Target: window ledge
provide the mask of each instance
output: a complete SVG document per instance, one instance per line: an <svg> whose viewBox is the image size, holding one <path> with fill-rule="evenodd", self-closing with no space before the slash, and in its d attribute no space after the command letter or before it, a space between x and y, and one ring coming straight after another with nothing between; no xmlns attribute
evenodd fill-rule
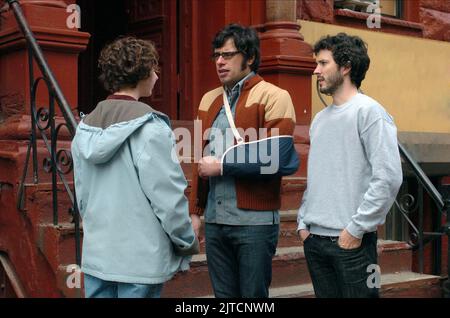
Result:
<svg viewBox="0 0 450 318"><path fill-rule="evenodd" d="M376 29L374 30L386 31L392 33L397 33L410 35L421 36L424 28L422 24L414 22L382 16L381 17L381 29ZM359 12L346 9L335 9L334 12L335 19L338 21L341 20L343 25L349 24L344 22L350 22L350 26L352 26L356 23L359 24L359 20L364 21L364 27L367 28L365 21L372 14L363 12Z"/></svg>

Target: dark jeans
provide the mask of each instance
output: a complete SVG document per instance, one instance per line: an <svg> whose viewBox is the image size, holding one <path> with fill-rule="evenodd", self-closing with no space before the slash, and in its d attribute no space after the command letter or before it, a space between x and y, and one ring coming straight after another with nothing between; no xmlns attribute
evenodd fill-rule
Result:
<svg viewBox="0 0 450 318"><path fill-rule="evenodd" d="M234 298L241 297L266 298L270 295L268 291L272 278L272 258L275 253L278 241L279 225L230 226L226 225L206 223L205 228L206 250L208 269L214 292L216 298Z"/></svg>
<svg viewBox="0 0 450 318"><path fill-rule="evenodd" d="M377 287L373 287L372 278L375 271L371 270L377 262L377 237L376 232L364 234L362 241L361 246L355 249L346 250L338 246L337 238L323 237L311 234L304 242L304 250L309 272L311 277L316 297L321 298L375 298L379 296Z"/></svg>

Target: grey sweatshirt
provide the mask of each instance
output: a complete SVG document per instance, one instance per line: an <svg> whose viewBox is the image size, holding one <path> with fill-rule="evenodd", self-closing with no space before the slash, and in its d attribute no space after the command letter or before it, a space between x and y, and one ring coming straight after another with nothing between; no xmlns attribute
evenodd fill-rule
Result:
<svg viewBox="0 0 450 318"><path fill-rule="evenodd" d="M304 194L298 215L298 230L307 229L312 233L317 235L338 236L344 228L353 236L359 238L368 232L376 231L377 227L385 222L385 217L394 201L402 182L401 162L397 142L397 130L392 118L379 103L367 96L359 93L346 103L339 106L331 105L317 114L310 127L310 148L308 162L308 172L307 189Z"/></svg>

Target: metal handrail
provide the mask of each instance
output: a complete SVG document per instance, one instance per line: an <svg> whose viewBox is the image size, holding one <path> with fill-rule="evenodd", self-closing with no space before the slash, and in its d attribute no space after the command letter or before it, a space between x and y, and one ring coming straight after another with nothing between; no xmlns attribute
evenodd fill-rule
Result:
<svg viewBox="0 0 450 318"><path fill-rule="evenodd" d="M398 145L400 153L402 156L412 168L415 175L419 181L425 189L436 204L439 209L444 209L445 205L441 195L425 173L418 164L399 141Z"/></svg>
<svg viewBox="0 0 450 318"><path fill-rule="evenodd" d="M27 22L19 3L18 0L6 0L10 7L12 8L19 26L25 37L31 51L42 73L47 80L50 86L49 88L54 95L59 105L67 124L68 129L72 137L74 137L77 125L77 122L66 99L65 98L59 85L53 74L41 49Z"/></svg>
<svg viewBox="0 0 450 318"><path fill-rule="evenodd" d="M419 224L417 228L400 206L396 200L395 204L401 213L403 217L409 224L418 240L418 243L413 245L413 248L418 248L419 256L419 271L422 273L424 269L424 248L425 244L432 242L436 243L435 258L435 264L434 274L442 274L441 263L442 257L440 240L435 240L445 235L448 239L447 256L448 260L446 273L447 278L443 283L443 293L445 298L450 298L450 198L444 198L439 192L419 165L412 157L402 144L398 143L399 150L402 157L405 161L411 167L419 185L418 195L419 199ZM437 208L437 218L439 223L433 232L424 232L423 194L424 190L434 202ZM442 225L441 216L446 213L446 223Z"/></svg>

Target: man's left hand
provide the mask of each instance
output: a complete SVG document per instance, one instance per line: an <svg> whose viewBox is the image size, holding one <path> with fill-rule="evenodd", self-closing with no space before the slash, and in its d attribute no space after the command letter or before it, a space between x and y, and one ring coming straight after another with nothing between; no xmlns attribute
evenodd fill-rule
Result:
<svg viewBox="0 0 450 318"><path fill-rule="evenodd" d="M207 156L200 159L200 160L198 164L198 172L200 177L204 178L208 177L219 176L221 173L221 164L219 160L216 157L212 156Z"/></svg>
<svg viewBox="0 0 450 318"><path fill-rule="evenodd" d="M359 247L360 247L362 240L352 236L345 228L341 233L339 237L338 244L342 249L355 249Z"/></svg>

